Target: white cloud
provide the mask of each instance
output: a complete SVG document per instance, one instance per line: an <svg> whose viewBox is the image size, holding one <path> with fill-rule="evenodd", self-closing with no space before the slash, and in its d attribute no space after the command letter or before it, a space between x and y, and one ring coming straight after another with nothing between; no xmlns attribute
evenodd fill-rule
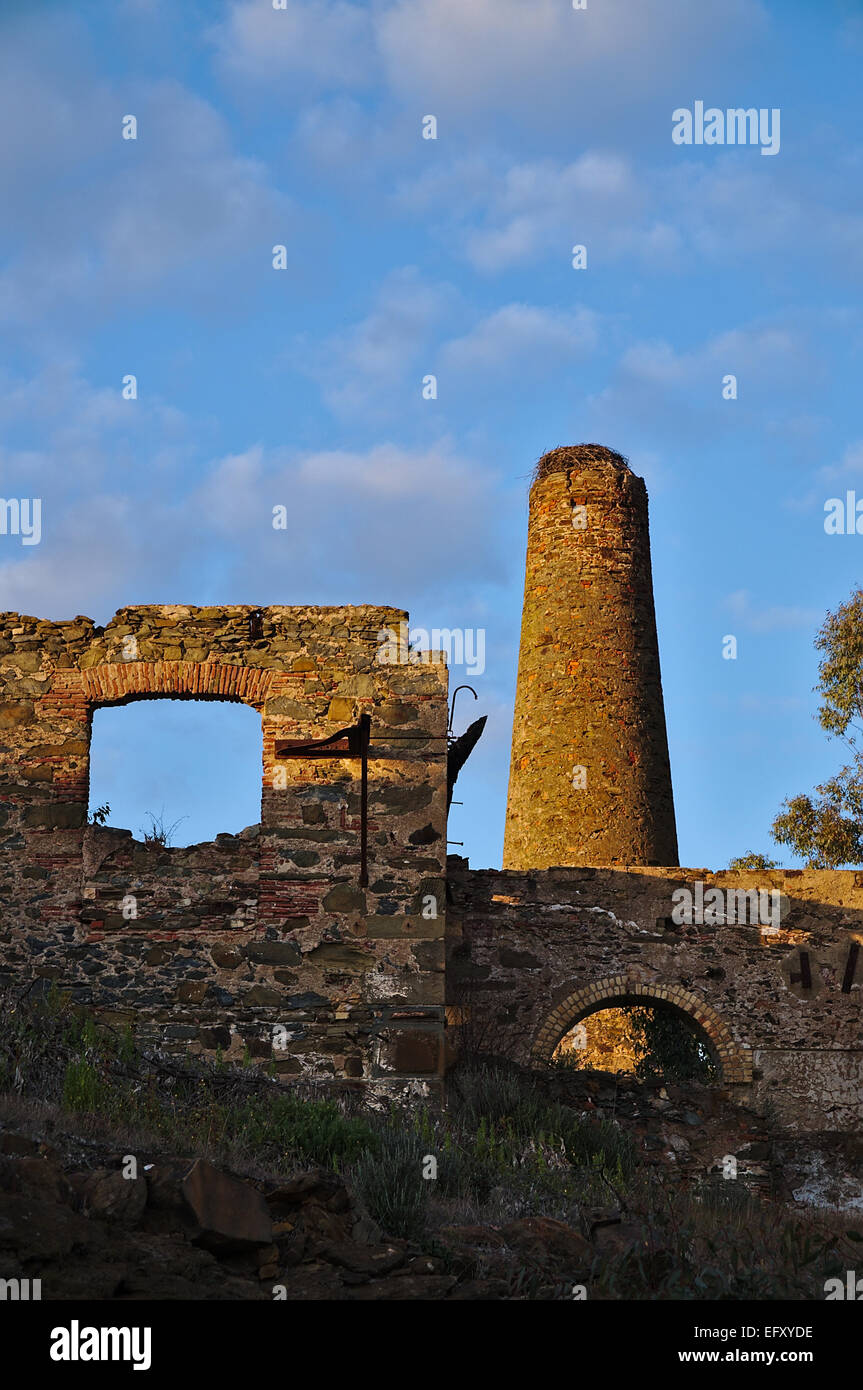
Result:
<svg viewBox="0 0 863 1390"><path fill-rule="evenodd" d="M298 339L288 357L319 384L325 402L336 414L348 417L380 417L392 413L395 404L403 405L410 393L420 399L421 379L428 369L433 331L449 312L458 312L458 297L450 285L432 285L423 281L415 267L405 267L390 274L377 292L373 308L364 319L321 341L305 336Z"/></svg>
<svg viewBox="0 0 863 1390"><path fill-rule="evenodd" d="M442 349L441 358L447 368L460 373L503 369L515 365L528 372L544 371L549 363L581 356L596 347L601 316L581 306L572 312L546 309L522 303L511 303L480 319L464 336L449 341Z"/></svg>
<svg viewBox="0 0 863 1390"><path fill-rule="evenodd" d="M732 373L743 379L752 374L775 385L787 383L792 367L805 368L808 362L800 336L783 326L754 326L719 332L691 351L679 353L663 340L639 342L627 349L621 360L621 372L650 386L673 390L689 390L695 383L706 385L711 381L718 382L723 374Z"/></svg>
<svg viewBox="0 0 863 1390"><path fill-rule="evenodd" d="M584 356L597 346L602 316L582 306L567 311L512 302L476 319L462 332L440 343L440 328L468 319L468 309L451 285L424 283L416 269L409 266L388 276L376 295L374 306L365 318L318 343L306 336L296 341L288 359L319 384L324 401L335 414L347 419L374 419L393 414L411 400L420 401L422 379L429 373L440 374L442 383L469 385L473 376L511 370L533 375Z"/></svg>
<svg viewBox="0 0 863 1390"><path fill-rule="evenodd" d="M47 322L85 302L90 313L111 309L132 296L164 292L211 304L216 296L240 295L242 278L252 269L269 270L272 245L281 241L296 248L298 217L287 199L270 187L265 167L234 152L226 121L206 102L174 81L130 82L119 93L103 81L88 81L83 62L54 76L28 64L13 79L9 113L0 172L0 192L9 211L0 230L0 251L8 252L0 278L0 318L28 327ZM138 122L138 140L121 139L121 116L134 113ZM230 263L231 278L219 280L219 268ZM0 68L13 66L11 53Z"/></svg>
<svg viewBox="0 0 863 1390"><path fill-rule="evenodd" d="M845 207L848 183L859 181L861 157L860 147L844 148L845 132L837 136L843 147L838 158L831 148L828 160L817 150L801 171L793 165L781 171L766 167L771 161L741 164L739 152L727 152L714 159L676 166L666 165L656 179L656 195L672 211L686 258L726 265L737 261L750 265L754 257L765 257L774 265L780 256L826 269L841 267L843 271L863 272L863 216Z"/></svg>
<svg viewBox="0 0 863 1390"><path fill-rule="evenodd" d="M374 74L373 15L366 7L341 0L287 0L285 9L274 10L271 4L255 0L243 0L230 6L226 20L211 31L221 69L231 78L253 85L262 82L277 84L287 92L289 101L315 90L338 88L361 88L368 85Z"/></svg>
<svg viewBox="0 0 863 1390"><path fill-rule="evenodd" d="M589 150L569 163L548 159L503 165L499 159L463 158L399 183L392 201L397 210L425 219L433 218L450 247L481 272L496 273L536 261L554 259L568 268L573 244L585 244L590 265L621 257L647 259L655 266L673 265L681 247L681 233L669 222L648 212L653 190L644 177L636 175L629 160L611 151Z"/></svg>
<svg viewBox="0 0 863 1390"><path fill-rule="evenodd" d="M17 536L0 537L0 608L57 618L85 611L99 621L127 602L261 600L307 603L381 601L407 606L414 596L464 595L474 586L500 583L504 570L500 540L502 508L494 502L498 481L486 466L445 437L419 448L385 440L363 449L329 447L304 453L256 445L204 462L200 437L209 427L152 398L123 402L119 387L92 386L70 362L31 377L0 377L0 432L16 444L0 448L0 468L6 496L42 499L41 543L24 547ZM287 507L288 531L273 528L273 507ZM371 352L376 371L391 366Z"/></svg>
<svg viewBox="0 0 863 1390"><path fill-rule="evenodd" d="M339 186L362 185L364 198L372 180L398 160L415 154L418 142L419 120L411 128L409 124L380 118L354 97L340 94L325 100L305 105L299 112L290 136L291 146L314 172L319 181L323 176L338 176Z"/></svg>
<svg viewBox="0 0 863 1390"><path fill-rule="evenodd" d="M215 464L199 491L197 504L211 523L231 533L248 526L258 527L262 514L259 500L272 495L275 503L288 502L292 513L301 497L317 507L321 496L330 497L333 508L341 498L348 517L355 503L369 503L376 506L381 498L426 501L431 509L441 505L445 495L461 508L472 499L479 501L491 478L487 471L456 453L451 442L445 439L429 449L412 450L392 443L377 444L363 451L326 450L297 455L282 451L268 451L258 444L241 454L227 456ZM266 507L265 524L271 528L271 507Z"/></svg>
<svg viewBox="0 0 863 1390"><path fill-rule="evenodd" d="M592 265L635 257L664 272L690 268L697 263L809 257L825 267L863 272L863 218L845 203L845 190L860 168L846 151L846 177L835 178L835 157L822 174L741 158L746 152L712 152L708 158L683 158L670 144L670 111L696 90L754 80L756 61L772 31L770 15L760 0L726 0L720 17L688 0L656 0L650 5L608 0L577 13L563 0L374 0L365 7L342 0L288 0L288 10L276 11L259 0L237 0L213 32L221 62L250 89L263 82L269 106L281 101L299 114L286 139L321 171L376 184L388 166L402 175L393 205L430 219L435 234L476 269L491 274L557 256L564 265L571 243L587 244ZM421 142L418 122L426 111L438 115L439 141ZM649 148L653 158L631 167L617 151ZM523 157L530 148L554 152L556 159ZM374 102L367 102L363 84L373 84ZM404 178L408 159L416 172Z"/></svg>
<svg viewBox="0 0 863 1390"><path fill-rule="evenodd" d="M216 462L193 498L193 511L219 537L218 546L231 577L231 592L265 591L282 602L392 602L405 606L419 593L428 601L437 593L467 590L471 584L500 581L503 572L499 544L500 508L493 505L495 479L488 469L458 451L446 437L431 446L413 449L385 441L364 450L329 450L300 454L257 447ZM273 507L287 507L287 530L273 530Z"/></svg>
<svg viewBox="0 0 863 1390"><path fill-rule="evenodd" d="M23 547L17 537L6 537L0 549L0 611L21 611L56 619L83 612L102 622L125 603L262 601L292 603L385 602L407 607L464 604L472 592L507 578L501 542L502 513L494 475L445 439L416 450L385 442L364 450L330 450L301 454L255 446L213 461L199 481L190 475L179 488L143 486L136 492L101 490L72 498L44 488L40 545ZM273 507L287 507L288 530L273 529Z"/></svg>
<svg viewBox="0 0 863 1390"><path fill-rule="evenodd" d="M822 617L817 610L800 606L760 605L754 603L749 592L745 590L737 590L727 596L722 605L732 618L750 632L761 634L783 631L815 629Z"/></svg>
<svg viewBox="0 0 863 1390"><path fill-rule="evenodd" d="M482 483L466 462L453 454L449 444L413 452L397 445L388 443L374 446L363 453L340 450L323 451L309 455L301 460L298 470L298 479L311 488L336 489L360 500L396 502L400 499L430 501L430 484L438 495L449 494L454 502L462 506L471 498L479 498Z"/></svg>
<svg viewBox="0 0 863 1390"><path fill-rule="evenodd" d="M683 352L664 339L637 341L624 351L606 386L587 401L594 429L600 433L629 421L659 431L679 448L686 439L697 440L703 448L705 423L709 420L711 433L735 429L743 418L751 418L764 428L763 407L778 408L777 403L810 389L821 368L802 333L781 323L757 323L714 334ZM737 377L737 400L722 399L726 376Z"/></svg>
<svg viewBox="0 0 863 1390"><path fill-rule="evenodd" d="M611 251L611 238L630 240L630 228L643 207L644 196L627 161L615 154L588 152L564 167L550 160L511 166L493 188L482 226L466 233L465 252L469 261L479 270L498 271L555 251L565 264L572 243L586 244L590 253L601 256Z"/></svg>
<svg viewBox="0 0 863 1390"><path fill-rule="evenodd" d="M848 445L837 463L825 465L817 472L817 478L826 481L855 480L859 483L863 481L863 440L857 440Z"/></svg>
<svg viewBox="0 0 863 1390"><path fill-rule="evenodd" d="M326 90L355 91L375 83L407 110L438 115L443 136L498 132L505 125L522 133L539 130L559 141L583 138L586 123L605 130L631 122L632 105L668 92L673 82L689 84L728 57L738 64L768 32L768 15L760 0L725 0L720 23L711 11L688 0L653 0L649 6L626 0L603 0L578 13L564 0L370 0L365 6L342 0L286 0L286 9L275 11L261 0L235 0L211 34L221 71L253 97L257 86L265 83L269 102L280 100L287 106Z"/></svg>
<svg viewBox="0 0 863 1390"><path fill-rule="evenodd" d="M654 0L649 6L628 0L603 0L578 13L560 0L400 0L376 8L377 39L391 89L406 102L415 102L419 93L428 111L474 118L488 112L496 121L544 124L574 123L576 139L589 118L591 126L614 119L615 111L649 92L667 91L671 74L691 78L705 60L708 36L711 61L742 50L765 32L766 12L758 0L726 0L720 24L710 10L683 0Z"/></svg>
<svg viewBox="0 0 863 1390"><path fill-rule="evenodd" d="M149 597L170 567L183 542L180 531L172 530L156 499L147 508L147 525L142 527L142 512L129 497L101 494L58 506L52 493L46 493L42 502L42 536L38 546L13 550L6 536L0 555L0 611L17 611L57 621L82 613L102 621L124 603L155 601ZM160 525L154 525L156 511L160 512Z"/></svg>
<svg viewBox="0 0 863 1390"><path fill-rule="evenodd" d="M56 500L121 480L133 491L138 477L134 461L145 455L151 475L160 462L178 464L187 458L195 442L189 421L182 412L148 393L133 401L123 399L121 377L111 385L95 386L83 376L74 361L58 359L27 378L0 373L0 426L6 433L26 431L39 447L22 450L0 449L4 477L32 487Z"/></svg>

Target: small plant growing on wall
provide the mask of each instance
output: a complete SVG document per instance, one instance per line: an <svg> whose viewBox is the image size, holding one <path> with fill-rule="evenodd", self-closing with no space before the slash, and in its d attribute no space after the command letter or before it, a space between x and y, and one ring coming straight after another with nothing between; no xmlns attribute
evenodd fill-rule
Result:
<svg viewBox="0 0 863 1390"><path fill-rule="evenodd" d="M779 863L761 853L755 852L751 852L731 859L729 863L729 870L748 870L769 871L780 867Z"/></svg>
<svg viewBox="0 0 863 1390"><path fill-rule="evenodd" d="M169 825L164 821L164 810L157 816L151 812L146 813L150 819L149 827L139 827L145 845L162 848L171 846L176 829L187 817L181 817Z"/></svg>
<svg viewBox="0 0 863 1390"><path fill-rule="evenodd" d="M106 802L93 810L89 817L90 824L104 825L110 812L110 805Z"/></svg>

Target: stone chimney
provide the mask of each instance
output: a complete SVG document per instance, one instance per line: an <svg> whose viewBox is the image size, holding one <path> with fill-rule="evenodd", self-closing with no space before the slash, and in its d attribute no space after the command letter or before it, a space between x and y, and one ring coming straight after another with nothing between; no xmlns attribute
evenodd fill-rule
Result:
<svg viewBox="0 0 863 1390"><path fill-rule="evenodd" d="M677 866L678 852L654 607L646 487L618 453L594 443L554 449L538 462L530 495L525 587L503 865L518 870L558 866Z"/></svg>

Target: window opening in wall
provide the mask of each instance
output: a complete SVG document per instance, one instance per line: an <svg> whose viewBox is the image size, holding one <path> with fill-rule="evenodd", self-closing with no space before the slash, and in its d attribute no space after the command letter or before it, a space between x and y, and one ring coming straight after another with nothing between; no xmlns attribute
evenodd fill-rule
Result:
<svg viewBox="0 0 863 1390"><path fill-rule="evenodd" d="M169 844L178 847L214 840L219 833L236 834L261 822L262 737L260 713L240 702L160 698L94 710L91 743L89 817L111 827L131 830L136 840L166 832Z"/></svg>

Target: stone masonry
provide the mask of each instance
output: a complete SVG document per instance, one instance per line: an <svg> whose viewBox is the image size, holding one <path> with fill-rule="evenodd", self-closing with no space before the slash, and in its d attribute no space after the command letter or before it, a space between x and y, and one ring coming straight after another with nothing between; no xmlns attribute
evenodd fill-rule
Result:
<svg viewBox="0 0 863 1390"><path fill-rule="evenodd" d="M645 486L614 451L585 444L544 456L533 485L504 870L471 871L464 859L446 857L447 671L441 660L388 662L382 650L408 614L386 607L128 607L102 629L85 617L55 623L13 613L0 614L0 986L59 988L104 1019L166 1049L271 1062L282 1076L354 1084L372 1091L434 1097L444 1074L446 1020L487 1051L543 1067L576 1023L607 1008L640 1002L682 1013L713 1052L724 1087L798 1132L859 1130L863 1116L863 874L855 872L716 873L679 867L653 605ZM92 710L153 698L235 700L260 712L261 824L186 849L143 844L126 831L87 823ZM368 733L366 817L360 759L349 735L330 758L296 747L351 730ZM732 895L734 911L679 918L680 891ZM783 903L779 918L761 915L762 896Z"/></svg>
<svg viewBox="0 0 863 1390"><path fill-rule="evenodd" d="M467 1013L488 1046L525 1062L547 1063L564 1034L582 1019L602 1009L627 1004L670 1007L686 1017L714 1053L724 1085L759 1110L770 1101L780 1121L793 1130L855 1131L863 1118L863 960L863 874L852 871L709 872L705 869L557 869L527 873L469 870L464 860L450 857L450 905L447 921L449 1002L455 1020ZM747 909L756 902L752 889L783 894L779 925L740 922L676 924L671 894L699 882L710 889L749 891Z"/></svg>
<svg viewBox="0 0 863 1390"><path fill-rule="evenodd" d="M677 864L677 843L652 587L646 488L620 455L597 444L552 450L539 461L530 495L524 600L503 864L505 868L528 869L564 865Z"/></svg>
<svg viewBox="0 0 863 1390"><path fill-rule="evenodd" d="M15 614L0 615L0 939L3 980L49 979L113 1023L133 1021L140 1034L169 1046L271 1058L283 1074L436 1084L442 1070L447 674L442 664L389 665L379 662L380 633L408 616L389 608L126 607L102 630L85 618L53 623ZM256 708L263 722L261 827L182 850L145 846L124 832L87 824L89 740L94 708L154 697L236 700ZM277 740L322 739L355 722L369 713L368 887L360 886L360 759L278 759Z"/></svg>

